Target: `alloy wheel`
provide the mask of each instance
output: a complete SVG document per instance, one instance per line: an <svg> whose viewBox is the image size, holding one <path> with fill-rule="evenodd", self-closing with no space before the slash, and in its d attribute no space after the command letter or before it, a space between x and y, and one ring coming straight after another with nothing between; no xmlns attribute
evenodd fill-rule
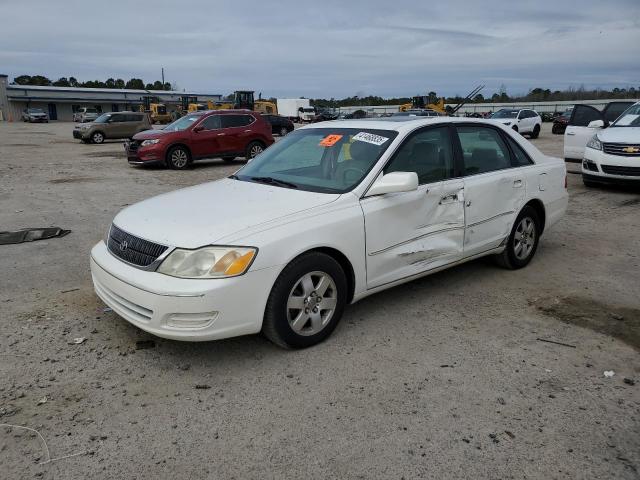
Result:
<svg viewBox="0 0 640 480"><path fill-rule="evenodd" d="M535 223L531 217L523 217L517 227L514 236L514 253L516 258L520 260L524 260L529 257L535 245L536 237L536 232Z"/></svg>
<svg viewBox="0 0 640 480"><path fill-rule="evenodd" d="M287 301L287 319L292 329L298 334L304 336L315 335L324 329L330 322L337 305L338 295L336 285L332 277L327 273L320 271L314 271L304 275L294 284Z"/></svg>
<svg viewBox="0 0 640 480"><path fill-rule="evenodd" d="M185 151L181 149L177 149L172 152L171 157L171 161L172 165L176 168L182 168L186 165L188 161L188 157Z"/></svg>
<svg viewBox="0 0 640 480"><path fill-rule="evenodd" d="M253 145L250 150L250 158L253 158L262 153L263 149L261 145L256 145L258 144L254 145Z"/></svg>

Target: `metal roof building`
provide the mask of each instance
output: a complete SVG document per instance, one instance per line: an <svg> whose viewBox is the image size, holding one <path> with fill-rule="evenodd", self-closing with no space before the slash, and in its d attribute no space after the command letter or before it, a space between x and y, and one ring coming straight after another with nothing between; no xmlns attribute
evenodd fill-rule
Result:
<svg viewBox="0 0 640 480"><path fill-rule="evenodd" d="M223 95L172 91L91 88L17 85L8 84L8 76L0 74L0 119L15 121L20 120L21 112L27 107L40 108L49 114L50 120L72 121L74 112L83 107L93 107L102 112L133 110L138 110L143 98L149 96L158 97L167 107L168 111L175 110L180 103L183 96L197 97L198 102L215 101L220 101Z"/></svg>

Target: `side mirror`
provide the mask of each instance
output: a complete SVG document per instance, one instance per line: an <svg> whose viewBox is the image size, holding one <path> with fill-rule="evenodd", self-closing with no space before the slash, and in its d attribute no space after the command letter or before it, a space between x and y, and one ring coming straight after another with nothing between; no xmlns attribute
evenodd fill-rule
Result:
<svg viewBox="0 0 640 480"><path fill-rule="evenodd" d="M204 130L204 127L200 125L197 126L193 128L193 132L197 133Z"/></svg>
<svg viewBox="0 0 640 480"><path fill-rule="evenodd" d="M367 193L367 196L381 195L389 193L394 193L414 191L418 188L418 177L416 172L391 172L391 173L378 177Z"/></svg>
<svg viewBox="0 0 640 480"><path fill-rule="evenodd" d="M589 128L604 128L605 126L605 122L602 120L592 120L588 125Z"/></svg>

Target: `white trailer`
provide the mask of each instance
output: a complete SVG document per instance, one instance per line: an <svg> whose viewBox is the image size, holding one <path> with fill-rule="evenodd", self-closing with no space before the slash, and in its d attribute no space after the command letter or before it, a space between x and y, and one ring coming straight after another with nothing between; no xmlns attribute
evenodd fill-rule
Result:
<svg viewBox="0 0 640 480"><path fill-rule="evenodd" d="M311 118L309 114L311 108L309 99L283 99L277 98L277 106L278 114L289 118L294 121L309 121Z"/></svg>

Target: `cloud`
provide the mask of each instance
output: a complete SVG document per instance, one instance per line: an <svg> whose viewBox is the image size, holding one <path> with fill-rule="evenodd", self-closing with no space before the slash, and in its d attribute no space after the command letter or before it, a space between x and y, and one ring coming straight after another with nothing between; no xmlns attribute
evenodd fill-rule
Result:
<svg viewBox="0 0 640 480"><path fill-rule="evenodd" d="M341 97L361 92L384 96L409 96L433 90L444 95L465 94L477 84L486 84L485 95L493 93L503 82L512 94L538 87L555 89L578 85L608 87L640 86L640 65L635 61L640 40L640 3L636 0L611 0L604 9L600 0L569 0L554 3L504 2L499 0L432 2L413 0L325 0L321 2L303 0L211 2L206 0L190 0L187 6L176 1L155 0L153 9L138 2L114 0L105 9L77 0L54 2L48 0L14 1L0 0L0 18L4 18L0 68L12 77L22 74L43 74L51 78L74 76L80 80L140 77L149 82L158 79L163 66L167 79L188 90L226 94L238 89L253 89L267 96Z"/></svg>

